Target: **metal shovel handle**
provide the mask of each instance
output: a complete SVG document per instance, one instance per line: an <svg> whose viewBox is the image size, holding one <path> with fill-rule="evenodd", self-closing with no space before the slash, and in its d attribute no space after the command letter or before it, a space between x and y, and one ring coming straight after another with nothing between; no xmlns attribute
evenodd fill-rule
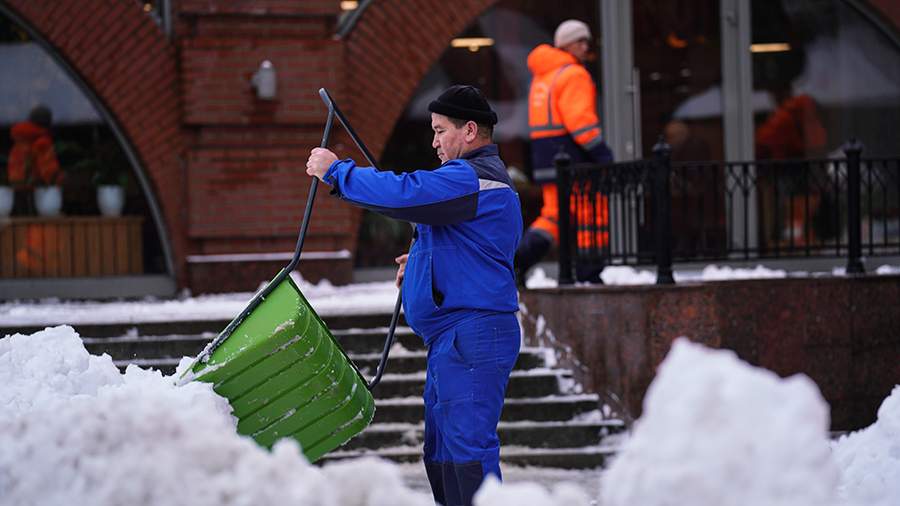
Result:
<svg viewBox="0 0 900 506"><path fill-rule="evenodd" d="M318 186L319 179L313 176L309 192L307 202L302 221L300 232L293 257L290 263L278 273L276 277L261 291L257 293L242 312L211 342L207 346L197 357L189 370L198 362L205 363L216 349L222 344L257 306L294 270L299 262ZM333 126L335 111L330 108L328 114L321 144L323 148L327 147Z"/></svg>
<svg viewBox="0 0 900 506"><path fill-rule="evenodd" d="M329 111L329 117L336 116L345 130L371 166L377 170L377 166L375 162L374 157L357 134L325 88L320 88L319 94ZM384 345L381 358L374 377L369 382L367 386L370 391L380 382L383 374L391 347L393 343L396 328L399 318L399 313L402 306L402 287L401 285L397 298L388 333Z"/></svg>
<svg viewBox="0 0 900 506"><path fill-rule="evenodd" d="M198 356L188 370L192 369L199 362L206 362L218 346L225 341L252 311L295 269L299 262L308 228L319 180L313 176L310 188L299 235L292 260L264 289L255 295L248 305ZM318 93L328 109L328 114L322 140L320 147L327 148L333 126L333 121L336 116L356 145L370 164L377 168L373 157L371 153L356 133L325 88L321 88ZM397 298L391 322L384 346L381 358L374 377L367 385L368 389L372 390L381 380L393 340L399 317L399 312L402 305L402 286Z"/></svg>

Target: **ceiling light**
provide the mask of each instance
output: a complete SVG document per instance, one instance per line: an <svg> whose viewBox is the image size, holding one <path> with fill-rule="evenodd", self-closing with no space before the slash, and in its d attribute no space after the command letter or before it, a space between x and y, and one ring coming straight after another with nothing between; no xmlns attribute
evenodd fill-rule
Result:
<svg viewBox="0 0 900 506"><path fill-rule="evenodd" d="M790 51L791 49L790 44L786 43L758 43L750 45L750 51L753 53L760 53L783 52Z"/></svg>
<svg viewBox="0 0 900 506"><path fill-rule="evenodd" d="M467 48L473 52L477 52L482 47L494 46L494 39L482 37L463 37L461 38L456 38L451 40L451 47L460 48Z"/></svg>
<svg viewBox="0 0 900 506"><path fill-rule="evenodd" d="M346 11L354 10L358 8L359 2L355 0L345 0L340 2L340 6L341 10Z"/></svg>

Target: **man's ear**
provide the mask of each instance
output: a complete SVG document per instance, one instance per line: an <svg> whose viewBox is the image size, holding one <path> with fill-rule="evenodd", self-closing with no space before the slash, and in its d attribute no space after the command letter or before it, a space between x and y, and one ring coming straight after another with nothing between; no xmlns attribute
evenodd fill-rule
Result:
<svg viewBox="0 0 900 506"><path fill-rule="evenodd" d="M478 132L478 126L476 122L472 121L467 121L465 128L464 137L467 142L473 142L477 138Z"/></svg>

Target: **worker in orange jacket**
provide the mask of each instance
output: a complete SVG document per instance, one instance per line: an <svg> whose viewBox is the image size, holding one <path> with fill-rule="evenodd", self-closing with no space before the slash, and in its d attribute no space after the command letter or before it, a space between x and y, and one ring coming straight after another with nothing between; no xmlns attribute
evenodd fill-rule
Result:
<svg viewBox="0 0 900 506"><path fill-rule="evenodd" d="M596 110L597 94L593 80L583 65L590 51L591 34L587 24L577 20L567 20L559 25L554 36L554 47L544 43L535 48L528 56L527 64L533 75L529 96L529 123L533 169L553 168L553 158L561 151L567 153L573 163L593 162L597 163L612 162L613 155L603 138ZM524 276L549 250L551 245L559 242L558 221L559 212L555 182L543 184L543 206L540 215L525 233L516 254L516 269L519 283L524 285ZM593 224L593 230L579 230L578 243L582 247L592 244L602 247L608 245L608 218L605 199L601 197L594 212L573 205L571 212L576 213L580 224ZM598 281L601 268L578 269L577 277L583 281Z"/></svg>

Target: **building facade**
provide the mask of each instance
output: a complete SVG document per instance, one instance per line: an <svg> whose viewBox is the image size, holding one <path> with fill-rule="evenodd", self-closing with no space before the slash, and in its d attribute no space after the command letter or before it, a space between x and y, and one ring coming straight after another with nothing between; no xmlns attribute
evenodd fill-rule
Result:
<svg viewBox="0 0 900 506"><path fill-rule="evenodd" d="M818 109L819 140L801 139L794 152L801 156L825 155L855 135L875 154L897 154L900 125L900 9L892 1L794 0L767 2L729 0L546 2L527 0L433 0L340 2L336 0L1 0L0 126L11 134L0 142L2 171L16 142L11 133L40 103L55 111L51 130L62 173L62 210L47 217L20 203L3 222L0 238L0 291L2 297L171 295L183 287L197 293L254 289L288 262L296 241L310 183L302 165L307 152L321 142L326 111L316 91L327 87L384 169L434 168L425 104L446 85L467 81L481 86L502 115L496 138L509 164L529 173L525 104L529 77L524 62L531 47L550 40L556 24L571 16L593 26L597 59L589 64L601 91L604 134L620 160L644 157L661 133L675 148L675 156L706 159L749 159L773 155L759 132L788 95L809 96ZM387 264L406 244L409 230L349 206L321 191L318 195L299 270L307 279L349 283L354 267ZM127 175L123 215L101 217L93 186L111 166ZM338 133L331 144L343 156L361 157L345 134ZM30 195L33 184L19 183L16 196Z"/></svg>

